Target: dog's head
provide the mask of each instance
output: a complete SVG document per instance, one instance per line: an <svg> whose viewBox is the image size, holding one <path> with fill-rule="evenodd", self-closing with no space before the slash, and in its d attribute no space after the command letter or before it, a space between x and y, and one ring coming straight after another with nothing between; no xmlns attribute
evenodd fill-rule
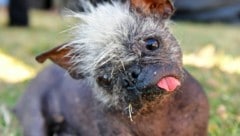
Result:
<svg viewBox="0 0 240 136"><path fill-rule="evenodd" d="M171 33L168 28L168 20L174 11L172 3L168 0L132 0L125 3L114 2L111 4L106 4L100 5L96 8L92 8L90 13L73 13L72 16L82 20L71 31L74 38L69 42L40 55L36 58L39 62L43 62L47 59L50 59L57 64L66 69L73 78L77 79L84 78L89 81L95 93L98 100L108 107L112 107L116 109L124 110L130 103L136 111L147 101L153 100L156 96L176 90L181 83L183 74L182 65L182 54L179 44Z"/></svg>

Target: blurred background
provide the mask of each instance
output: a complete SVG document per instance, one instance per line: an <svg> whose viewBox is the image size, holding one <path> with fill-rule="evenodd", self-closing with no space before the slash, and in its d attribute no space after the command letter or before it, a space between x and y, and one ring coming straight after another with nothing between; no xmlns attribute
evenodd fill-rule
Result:
<svg viewBox="0 0 240 136"><path fill-rule="evenodd" d="M208 96L211 108L210 112L209 131L210 136L240 136L240 67L240 0L173 0L177 9L176 13L173 17L174 22L171 27L173 32L179 41L182 47L184 55L184 63L186 68L198 79L205 89ZM0 136L21 136L21 129L16 119L11 112L11 110L33 77L43 68L50 63L43 64L39 64L34 60L35 56L67 40L67 34L63 32L70 27L69 20L63 19L60 11L66 7L75 10L82 10L85 8L75 0L0 0ZM106 1L108 0L91 0L93 3Z"/></svg>

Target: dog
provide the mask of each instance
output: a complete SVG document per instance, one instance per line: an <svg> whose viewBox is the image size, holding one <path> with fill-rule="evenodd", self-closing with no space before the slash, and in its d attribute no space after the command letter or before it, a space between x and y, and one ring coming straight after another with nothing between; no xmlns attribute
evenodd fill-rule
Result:
<svg viewBox="0 0 240 136"><path fill-rule="evenodd" d="M209 112L209 107L207 98L200 84L183 68L182 59L182 52L179 44L169 29L169 20L175 10L171 0L131 0L124 2L113 1L110 3L105 3L101 4L96 7L89 6L89 12L85 13L72 12L71 15L81 21L71 29L72 39L67 42L44 53L36 57L36 60L41 63L49 59L56 64L48 67L38 74L36 78L31 82L27 90L17 104L15 109L15 113L19 120L23 128L23 132L25 136L134 136L206 136L207 132Z"/></svg>

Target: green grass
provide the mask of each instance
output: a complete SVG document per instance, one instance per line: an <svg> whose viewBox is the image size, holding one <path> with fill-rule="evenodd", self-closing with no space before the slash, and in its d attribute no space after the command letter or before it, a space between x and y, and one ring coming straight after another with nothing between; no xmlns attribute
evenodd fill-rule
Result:
<svg viewBox="0 0 240 136"><path fill-rule="evenodd" d="M239 84L240 78L240 74L238 66L240 65L240 25L218 24L201 24L181 22L177 22L172 25L172 29L181 44L185 56L197 55L197 57L193 62L187 63L186 68L198 79L205 89L208 96L211 109L210 111L209 132L209 136L238 136L240 133L240 110L239 106L240 102L240 88ZM54 13L34 11L35 12L31 12L31 27L27 28L20 28L16 27L12 28L6 27L6 17L0 12L0 54L2 52L31 68L33 68L36 72L43 68L43 65L37 64L34 57L38 54L65 41L64 35L60 32L68 27L68 26L64 24L62 19ZM21 136L20 128L15 118L10 112L19 97L23 92L30 80L30 79L15 83L11 83L3 80L0 77L0 136ZM200 62L201 59L204 63L200 66L195 64ZM1 71L4 66L0 66L0 71Z"/></svg>

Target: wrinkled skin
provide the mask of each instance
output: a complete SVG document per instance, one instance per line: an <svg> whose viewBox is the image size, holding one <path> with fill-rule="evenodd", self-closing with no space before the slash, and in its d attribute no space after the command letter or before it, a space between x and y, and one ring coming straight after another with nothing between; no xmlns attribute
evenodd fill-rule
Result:
<svg viewBox="0 0 240 136"><path fill-rule="evenodd" d="M133 116L133 121L130 121L128 115L113 109L105 109L94 97L90 86L86 82L85 80L75 80L68 76L63 69L55 65L53 65L43 70L33 81L28 88L28 89L15 108L15 112L23 127L25 136L49 136L53 135L62 136L78 136L82 135L87 136L114 136L118 135L125 136L177 136L203 136L207 135L208 111L208 104L207 99L201 87L198 83L188 72L184 71L184 80L180 88L176 92L163 95L145 103Z"/></svg>

